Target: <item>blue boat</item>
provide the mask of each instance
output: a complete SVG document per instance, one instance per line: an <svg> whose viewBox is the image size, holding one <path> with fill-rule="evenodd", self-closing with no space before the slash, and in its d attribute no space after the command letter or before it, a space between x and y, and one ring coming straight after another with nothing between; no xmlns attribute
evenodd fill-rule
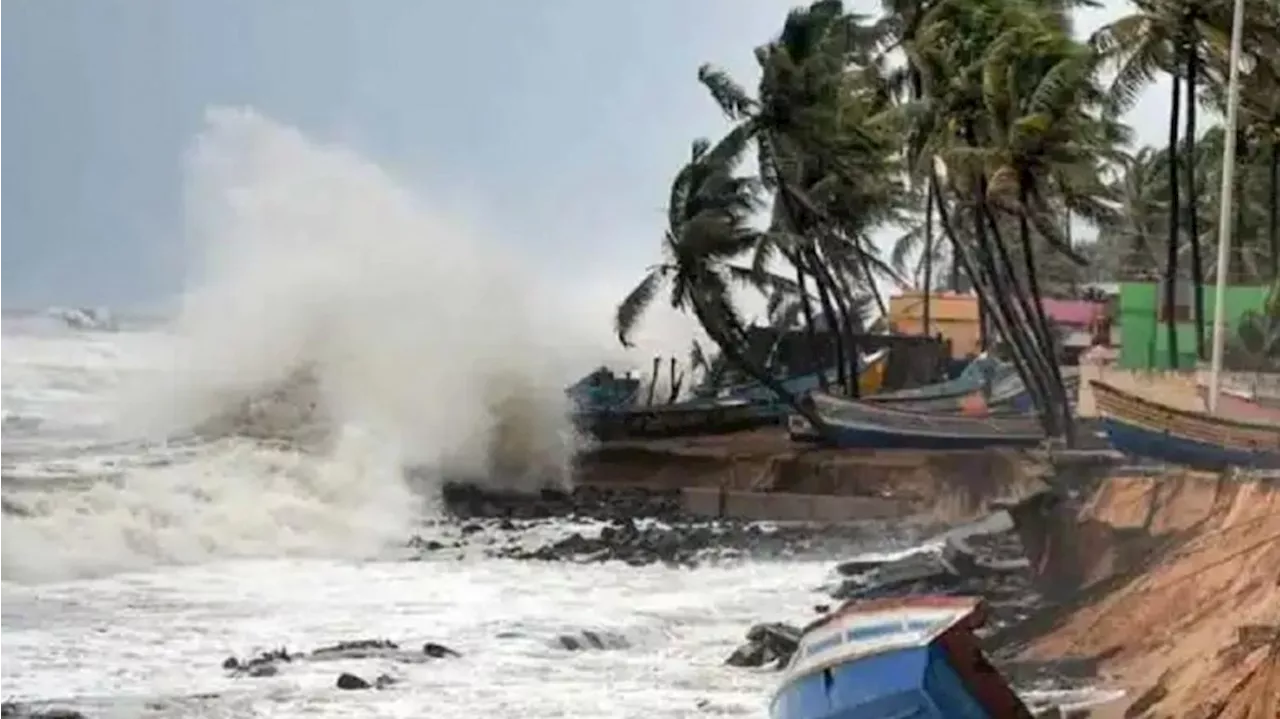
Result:
<svg viewBox="0 0 1280 719"><path fill-rule="evenodd" d="M887 361L889 350L881 349L859 358L858 367L860 385L862 389L878 390L883 374L883 366ZM742 399L757 403L772 403L778 401L773 391L757 382L750 382L720 389L716 394L717 397L727 399ZM787 378L781 381L782 386L794 395L801 395L820 387L820 373L810 373ZM837 381L838 373L833 368L826 371L826 379L829 384Z"/></svg>
<svg viewBox="0 0 1280 719"><path fill-rule="evenodd" d="M973 631L986 620L981 600L965 597L921 596L850 603L806 629L770 706L770 719L1028 719L1033 715L982 653Z"/></svg>
<svg viewBox="0 0 1280 719"><path fill-rule="evenodd" d="M1112 446L1121 453L1207 470L1218 470L1230 467L1280 469L1280 425L1232 420L1204 413L1179 409L1131 394L1096 380L1090 383L1104 430Z"/></svg>
<svg viewBox="0 0 1280 719"><path fill-rule="evenodd" d="M969 416L961 414L929 414L896 409L872 403L852 400L815 392L808 397L815 412L827 425L830 432L828 439L834 446L845 449L876 449L885 448L904 449L959 450L995 447L1027 447L1039 445L1045 437L1038 418L1023 414L1009 415ZM817 435L804 417L795 414L788 416L787 427L792 438L801 441L813 440Z"/></svg>

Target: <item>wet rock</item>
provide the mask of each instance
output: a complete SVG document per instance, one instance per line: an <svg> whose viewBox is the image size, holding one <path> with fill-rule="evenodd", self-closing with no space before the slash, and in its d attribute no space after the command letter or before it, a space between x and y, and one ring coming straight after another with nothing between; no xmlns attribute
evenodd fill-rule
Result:
<svg viewBox="0 0 1280 719"><path fill-rule="evenodd" d="M432 658L461 657L460 653L446 646L433 642L428 642L423 645L423 654Z"/></svg>
<svg viewBox="0 0 1280 719"><path fill-rule="evenodd" d="M594 650L612 650L629 648L630 642L622 635L611 632L601 632L589 630L585 630L576 633L559 635L556 639L557 644L564 649L571 651Z"/></svg>
<svg viewBox="0 0 1280 719"><path fill-rule="evenodd" d="M316 649L309 654L308 658L312 660L359 659L384 656L399 653L399 646L393 641L382 639L368 639L362 640L346 641Z"/></svg>
<svg viewBox="0 0 1280 719"><path fill-rule="evenodd" d="M85 715L80 711L68 708L55 707L41 708L30 707L19 702L7 701L0 703L0 717L11 717L15 719L86 719Z"/></svg>
<svg viewBox="0 0 1280 719"><path fill-rule="evenodd" d="M286 648L275 649L245 660L241 660L234 656L226 658L222 664L223 669L238 675L253 677L264 677L277 675L279 671L279 663L293 661L296 657L289 654Z"/></svg>
<svg viewBox="0 0 1280 719"><path fill-rule="evenodd" d="M544 489L537 493L489 490L472 484L449 482L442 487L442 503L448 513L462 519L486 517L512 519L539 519L574 516L582 518L613 519L623 517L644 517L677 518L682 512L679 494L676 490L652 491L634 489L610 490L587 486L577 487L568 492L555 489Z"/></svg>
<svg viewBox="0 0 1280 719"><path fill-rule="evenodd" d="M336 680L336 688L346 690L362 690L371 688L371 684L360 677L350 673L342 672Z"/></svg>
<svg viewBox="0 0 1280 719"><path fill-rule="evenodd" d="M794 654L802 633L799 628L785 623L763 623L755 625L748 630L745 643L737 648L725 661L727 665L739 667L759 667L775 661L778 668L785 666Z"/></svg>

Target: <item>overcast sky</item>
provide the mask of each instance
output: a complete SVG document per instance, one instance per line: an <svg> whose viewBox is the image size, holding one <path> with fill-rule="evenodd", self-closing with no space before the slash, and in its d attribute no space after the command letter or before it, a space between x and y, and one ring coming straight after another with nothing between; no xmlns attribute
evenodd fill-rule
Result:
<svg viewBox="0 0 1280 719"><path fill-rule="evenodd" d="M446 190L472 211L484 214L497 242L523 246L551 259L543 272L591 272L629 283L656 255L668 182L694 137L719 133L724 123L694 76L700 62L714 62L748 83L754 79L752 48L775 33L791 3L766 0L472 0L217 0L7 0L2 5L4 134L8 152L3 155L3 302L7 307L59 304L148 305L180 290L183 156L211 105L247 106L315 137L347 144L422 194ZM1149 91L1131 118L1144 141L1159 142L1164 133L1166 85ZM1082 32L1120 13L1124 6L1116 2L1081 19ZM862 0L853 6L870 13L877 4Z"/></svg>

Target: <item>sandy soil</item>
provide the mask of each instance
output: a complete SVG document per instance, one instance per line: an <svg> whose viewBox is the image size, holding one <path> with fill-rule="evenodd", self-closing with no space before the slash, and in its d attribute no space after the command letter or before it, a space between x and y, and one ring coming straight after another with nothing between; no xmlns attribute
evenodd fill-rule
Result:
<svg viewBox="0 0 1280 719"><path fill-rule="evenodd" d="M1276 719L1280 714L1280 482L1186 474L1169 476L1117 478L1107 481L1081 510L1078 519L1098 541L1105 536L1095 528L1108 527L1111 532L1088 552L1072 555L1092 565L1078 571L1080 597L1098 597L1060 618L1056 625L1031 643L1025 658L1099 657L1105 673L1130 690L1125 717L1194 717L1230 719Z"/></svg>

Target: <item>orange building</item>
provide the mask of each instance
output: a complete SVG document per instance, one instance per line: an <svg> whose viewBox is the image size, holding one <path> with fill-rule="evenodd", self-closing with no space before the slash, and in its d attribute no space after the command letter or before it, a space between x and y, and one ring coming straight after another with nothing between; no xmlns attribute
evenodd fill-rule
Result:
<svg viewBox="0 0 1280 719"><path fill-rule="evenodd" d="M909 291L890 298L889 309L891 331L898 334L915 335L925 334L940 335L951 343L952 358L963 358L980 352L980 337L978 300L975 295L948 293L935 293L930 295L930 315L928 333L924 327L924 292Z"/></svg>

